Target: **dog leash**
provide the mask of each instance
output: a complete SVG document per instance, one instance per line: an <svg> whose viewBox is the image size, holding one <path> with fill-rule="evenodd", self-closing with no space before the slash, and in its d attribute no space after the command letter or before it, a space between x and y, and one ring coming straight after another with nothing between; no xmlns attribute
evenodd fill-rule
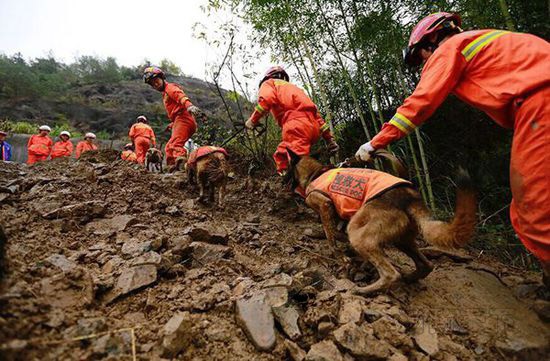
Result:
<svg viewBox="0 0 550 361"><path fill-rule="evenodd" d="M238 129L221 143L220 147L223 147L236 137L241 134L247 129L244 123L234 123L234 127L238 127L241 129ZM254 135L258 137L262 135L266 132L267 129L265 125L260 123L259 125L254 128Z"/></svg>

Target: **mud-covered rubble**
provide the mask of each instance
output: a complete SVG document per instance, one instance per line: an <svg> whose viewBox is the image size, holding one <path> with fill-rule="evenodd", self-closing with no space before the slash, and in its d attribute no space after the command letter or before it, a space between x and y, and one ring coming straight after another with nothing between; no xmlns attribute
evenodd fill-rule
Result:
<svg viewBox="0 0 550 361"><path fill-rule="evenodd" d="M34 165L0 164L0 218L7 234L7 272L0 293L0 358L10 360L130 359L134 348L138 360L180 359L185 360L461 360L538 359L548 351L548 327L532 311L538 307L544 313L545 300L532 301L538 292L535 274L514 271L492 261L480 262L464 252L446 252L428 247L424 252L436 263L436 270L427 278L414 286L401 284L384 294L366 297L353 294L354 285L369 282L376 276L370 266L355 257L352 251L345 251L351 260L348 267L330 252L315 214L289 197L271 180L258 179L255 190L246 186L244 177L231 182L224 210L195 203L197 192L184 184L182 174L151 174L98 153L83 161ZM392 252L392 259L401 268L411 268L411 261Z"/></svg>

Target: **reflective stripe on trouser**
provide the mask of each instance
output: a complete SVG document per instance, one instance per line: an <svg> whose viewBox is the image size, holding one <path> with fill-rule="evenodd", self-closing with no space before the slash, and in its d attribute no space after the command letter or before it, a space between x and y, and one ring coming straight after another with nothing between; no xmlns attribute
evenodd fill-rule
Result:
<svg viewBox="0 0 550 361"><path fill-rule="evenodd" d="M282 140L273 156L278 172L288 169L289 156L287 150L290 149L299 156L309 155L311 147L314 144L320 139L320 127L318 123L311 120L311 119L305 117L303 118L296 118L287 120L282 127Z"/></svg>
<svg viewBox="0 0 550 361"><path fill-rule="evenodd" d="M147 137L137 136L134 141L135 148L135 152L137 159L138 163L144 163L146 155L147 152L150 147L151 142L149 138Z"/></svg>
<svg viewBox="0 0 550 361"><path fill-rule="evenodd" d="M188 139L192 137L196 130L197 126L195 122L191 120L184 119L177 117L173 124L171 137L165 147L166 156L167 160L167 165L173 165L177 157L186 155L187 152L184 146Z"/></svg>
<svg viewBox="0 0 550 361"><path fill-rule="evenodd" d="M546 262L550 261L550 102L550 86L545 89L542 89L529 96L517 110L515 116L514 137L512 146L510 178L513 199L510 210L511 219L515 230L525 247L540 260Z"/></svg>

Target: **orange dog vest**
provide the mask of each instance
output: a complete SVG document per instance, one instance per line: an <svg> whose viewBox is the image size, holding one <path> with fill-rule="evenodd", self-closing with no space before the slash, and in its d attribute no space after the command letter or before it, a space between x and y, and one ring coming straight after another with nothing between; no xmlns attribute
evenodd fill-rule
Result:
<svg viewBox="0 0 550 361"><path fill-rule="evenodd" d="M349 220L359 209L362 205L371 200L385 191L398 185L412 185L409 181L394 176L386 173L370 169L350 168L337 168L325 172L311 183L306 190L306 196L316 191L326 195L331 198L337 212L342 219Z"/></svg>
<svg viewBox="0 0 550 361"><path fill-rule="evenodd" d="M187 166L193 168L196 166L197 161L201 158L213 153L218 152L222 152L225 156L229 156L227 152L224 148L212 146L202 146L192 152L191 153L189 157L187 162Z"/></svg>

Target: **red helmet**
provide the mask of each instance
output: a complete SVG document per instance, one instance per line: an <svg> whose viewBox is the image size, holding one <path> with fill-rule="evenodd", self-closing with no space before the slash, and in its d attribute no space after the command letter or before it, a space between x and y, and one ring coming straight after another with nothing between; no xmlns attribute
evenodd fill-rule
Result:
<svg viewBox="0 0 550 361"><path fill-rule="evenodd" d="M420 65L422 60L419 57L417 47L427 36L440 30L448 26L449 22L453 21L455 26L461 27L461 19L459 15L445 12L437 12L429 15L421 20L414 28L410 36L407 48L404 51L404 59L405 63L412 66L416 66Z"/></svg>
<svg viewBox="0 0 550 361"><path fill-rule="evenodd" d="M271 66L266 72L262 80L259 85L260 86L267 80L273 78L281 79L287 81L289 81L289 77L287 73L283 67L279 66Z"/></svg>
<svg viewBox="0 0 550 361"><path fill-rule="evenodd" d="M149 66L144 69L143 74L143 78L145 83L149 83L153 78L159 77L163 79L165 79L165 73L159 67L153 66Z"/></svg>

